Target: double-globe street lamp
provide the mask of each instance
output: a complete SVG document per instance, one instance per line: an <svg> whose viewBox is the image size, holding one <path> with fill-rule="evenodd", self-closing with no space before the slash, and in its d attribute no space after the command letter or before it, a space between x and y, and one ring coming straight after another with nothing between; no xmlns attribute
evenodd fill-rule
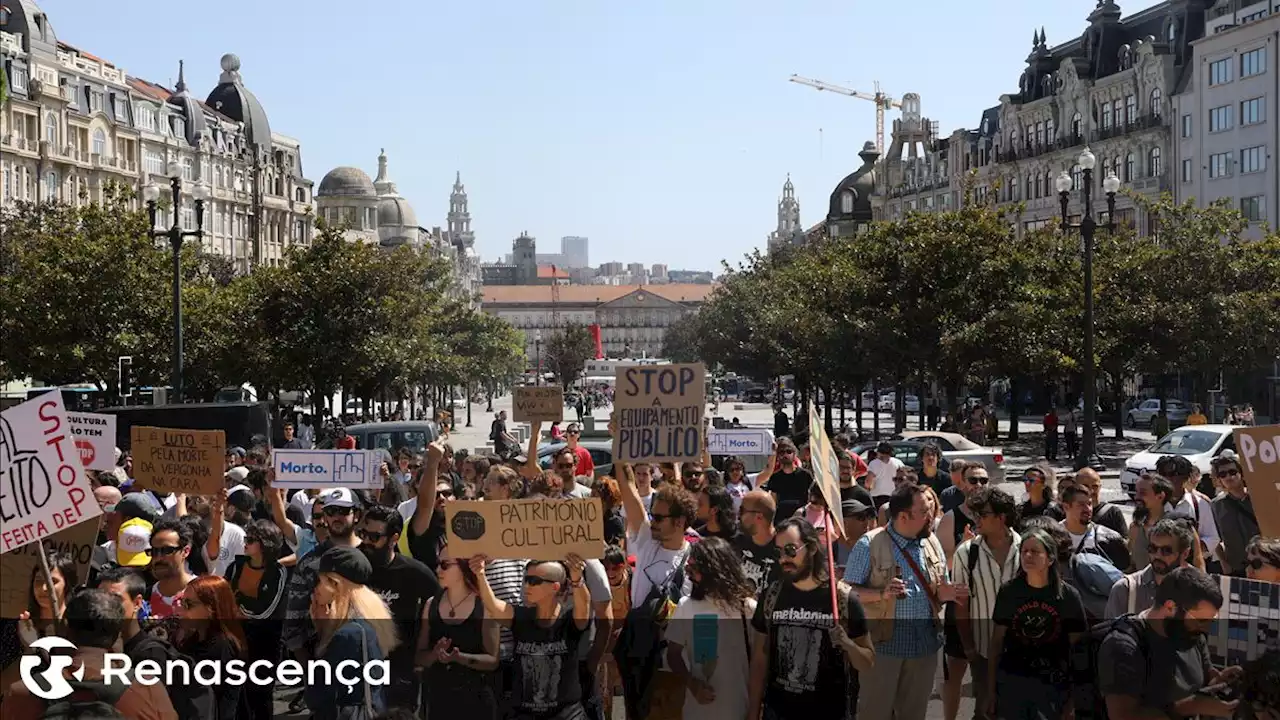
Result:
<svg viewBox="0 0 1280 720"><path fill-rule="evenodd" d="M143 189L143 197L147 205L152 238L167 238L172 250L173 292L173 342L171 383L173 398L170 402L182 403L183 399L183 338L181 298L181 251L185 238L192 237L199 239L203 237L203 225L204 203L210 196L210 188L204 182L196 183L189 192L194 201L196 230L183 230L181 222L182 180L182 169L175 164L170 164L168 174L172 197L172 225L166 229L156 229L157 205L161 190L152 180Z"/></svg>
<svg viewBox="0 0 1280 720"><path fill-rule="evenodd" d="M1092 177L1097 158L1086 145L1077 162L1082 172L1083 211L1081 220L1077 225L1070 222L1068 213L1069 199L1076 180L1064 169L1055 182L1059 196L1062 219L1061 227L1064 232L1078 229L1082 235L1084 282L1084 417L1085 431L1076 464L1077 469L1090 466L1096 451L1096 378L1094 352L1094 311L1093 264L1094 236L1098 225L1093 216L1092 207ZM1112 169L1101 183L1107 199L1107 220L1105 228L1113 232L1116 195L1121 182Z"/></svg>

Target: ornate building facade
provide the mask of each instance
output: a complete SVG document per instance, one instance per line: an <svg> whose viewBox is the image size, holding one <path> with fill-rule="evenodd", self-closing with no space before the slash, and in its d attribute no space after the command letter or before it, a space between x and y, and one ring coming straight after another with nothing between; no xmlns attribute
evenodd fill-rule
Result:
<svg viewBox="0 0 1280 720"><path fill-rule="evenodd" d="M920 117L918 124L907 114L894 124L894 146L883 160L885 182L875 198L876 217L891 219L910 211L944 210L968 202L990 202L1002 207L1023 203L1022 213L1016 220L1019 233L1059 222L1060 210L1055 180L1065 169L1074 180L1070 212L1076 220L1081 213L1079 188L1083 175L1077 160L1086 146L1096 155L1095 183L1114 171L1126 189L1150 198L1172 189L1172 99L1194 71L1193 43L1203 37L1206 13L1214 0L1170 0L1124 18L1115 0L1099 0L1086 19L1088 26L1081 36L1050 48L1044 30L1037 31L1016 91L1002 96L998 105L984 112L977 130L958 130L947 139L936 138L935 125ZM1155 232L1155 219L1141 214L1133 201L1121 195L1117 200L1116 222L1131 224L1142 234ZM1105 223L1105 197L1095 191L1096 212ZM899 154L909 146L921 148L915 155Z"/></svg>
<svg viewBox="0 0 1280 720"><path fill-rule="evenodd" d="M118 183L137 191L150 181L163 186L175 175L182 179L184 193L179 216L184 229L195 229L194 203L189 192L198 182L208 185L211 197L206 207L203 244L206 251L230 257L241 272L258 263L278 264L289 246L311 242L311 182L303 175L300 142L272 132L262 105L243 83L240 60L232 54L222 57L220 80L203 102L188 88L182 63L173 89L129 75L111 63L59 40L49 18L33 0L0 0L0 68L6 75L9 97L0 111L0 204L51 201L79 203L100 201L108 183Z"/></svg>

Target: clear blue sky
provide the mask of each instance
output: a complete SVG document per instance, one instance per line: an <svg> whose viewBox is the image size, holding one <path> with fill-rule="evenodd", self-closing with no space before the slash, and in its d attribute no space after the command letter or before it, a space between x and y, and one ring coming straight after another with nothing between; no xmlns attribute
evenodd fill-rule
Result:
<svg viewBox="0 0 1280 720"><path fill-rule="evenodd" d="M786 82L792 73L868 91L878 79L888 94L920 93L925 115L940 122L942 132L977 125L980 111L1015 89L1035 30L1045 26L1050 46L1081 35L1096 0L935 0L860 2L825 0L470 1L374 0L369 2L234 0L209 3L186 0L39 0L61 40L112 61L133 75L169 85L176 79L178 59L185 59L187 84L203 98L217 82L221 54L239 54L245 83L263 101L273 129L301 140L305 175L317 182L335 165L357 165L373 175L380 146L387 148L393 178L424 226L443 225L455 170L460 170L469 193L478 251L486 261L498 258L523 229L537 238L541 252L557 252L561 235L588 235L592 262L663 262L674 268L711 269L763 245L776 220L776 201L788 172L796 185L805 226L822 219L833 184L858 166L857 152L874 134L874 105ZM1126 15L1153 6L1158 0L1119 0Z"/></svg>

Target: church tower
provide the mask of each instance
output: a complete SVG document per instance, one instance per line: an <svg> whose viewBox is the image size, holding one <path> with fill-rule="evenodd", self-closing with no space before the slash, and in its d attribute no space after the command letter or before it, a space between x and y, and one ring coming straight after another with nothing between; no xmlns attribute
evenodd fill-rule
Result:
<svg viewBox="0 0 1280 720"><path fill-rule="evenodd" d="M460 179L460 171L456 175L450 199L450 206L447 218L448 238L449 242L455 246L463 249L474 247L474 234L470 227L471 217L468 210L468 198L465 188Z"/></svg>
<svg viewBox="0 0 1280 720"><path fill-rule="evenodd" d="M787 179L783 187L783 193L777 207L777 226L774 232L770 234L768 241L769 250L785 245L797 242L796 238L803 238L803 231L800 224L800 209L798 201L795 196L794 186L788 173Z"/></svg>

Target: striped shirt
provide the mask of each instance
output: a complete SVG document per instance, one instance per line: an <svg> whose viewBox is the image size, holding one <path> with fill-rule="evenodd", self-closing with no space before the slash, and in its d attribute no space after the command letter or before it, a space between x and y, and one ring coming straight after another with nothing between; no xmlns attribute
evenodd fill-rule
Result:
<svg viewBox="0 0 1280 720"><path fill-rule="evenodd" d="M486 578L496 598L514 606L523 605L523 593L525 572L528 561L523 559L497 559L488 561L485 571ZM500 660L511 660L514 643L510 628L505 624L500 624Z"/></svg>
<svg viewBox="0 0 1280 720"><path fill-rule="evenodd" d="M997 595L1002 586L1017 575L1020 566L1019 547L1021 540L1017 533L1011 530L1012 542L1002 566L981 536L964 542L956 549L952 570L952 575L956 584L969 587L969 609L976 651L982 658L987 658L994 626L993 618ZM973 576L969 577L970 555L973 551L980 553L973 565Z"/></svg>

